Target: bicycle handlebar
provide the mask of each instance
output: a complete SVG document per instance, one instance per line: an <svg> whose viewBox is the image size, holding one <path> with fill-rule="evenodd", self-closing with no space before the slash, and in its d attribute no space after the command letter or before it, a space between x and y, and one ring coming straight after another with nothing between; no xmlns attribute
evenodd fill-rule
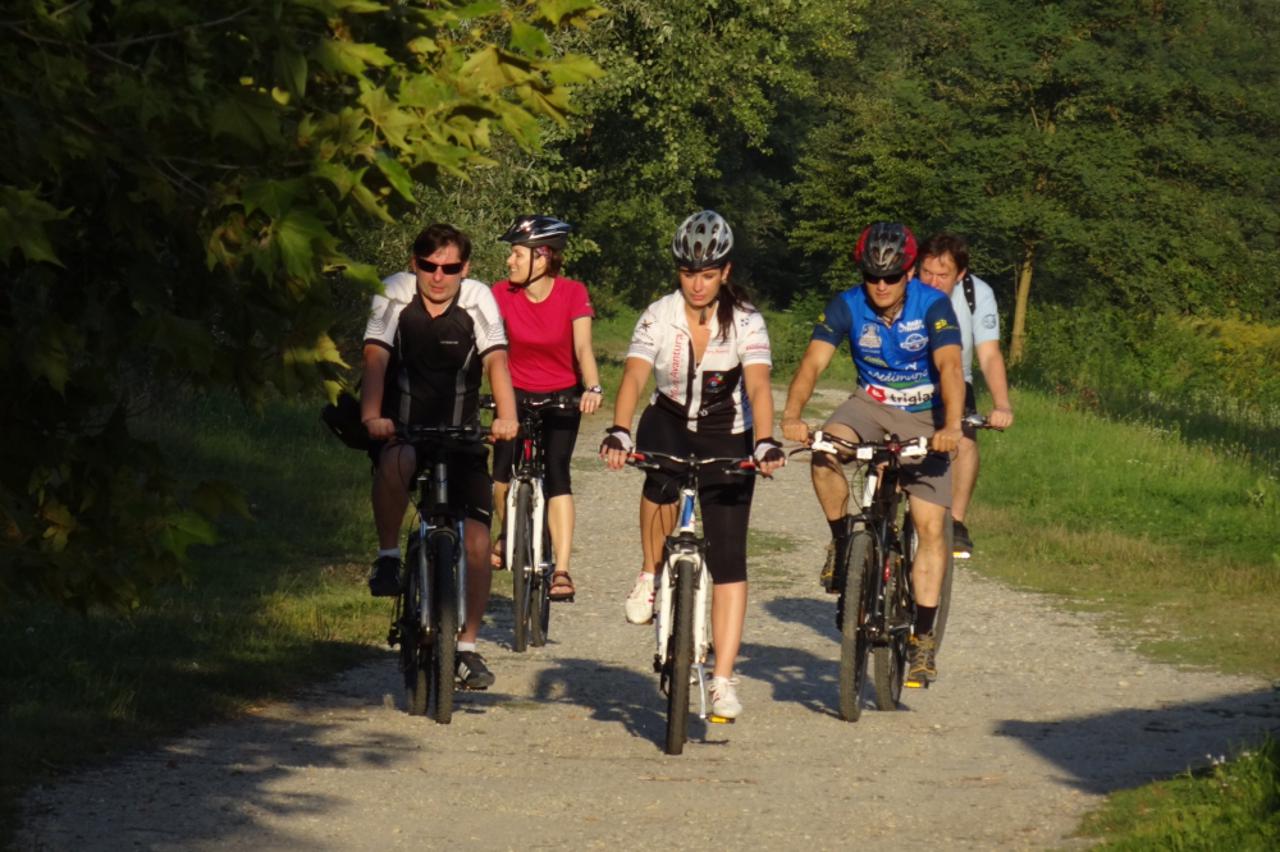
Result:
<svg viewBox="0 0 1280 852"><path fill-rule="evenodd" d="M405 443L418 444L426 443L464 448L473 448L490 441L490 432L488 428L477 425L466 425L462 426L448 425L427 426L423 425L414 425L405 427L397 427L396 437Z"/></svg>
<svg viewBox="0 0 1280 852"><path fill-rule="evenodd" d="M963 418L962 425L975 429L987 429L995 431L1003 431L1002 427L992 426L985 416L979 413L975 412Z"/></svg>
<svg viewBox="0 0 1280 852"><path fill-rule="evenodd" d="M682 474L693 474L705 467L717 466L725 468L724 472L737 475L755 475L759 473L756 461L750 457L713 457L709 458L683 457L657 451L646 451L638 450L627 455L627 464L642 469L680 468Z"/></svg>
<svg viewBox="0 0 1280 852"><path fill-rule="evenodd" d="M855 442L818 430L813 433L809 445L792 450L791 455L805 451L826 453L836 456L841 448L853 453L853 457L860 461L873 461L878 453L901 458L921 458L929 453L929 439L926 435L904 441L892 435L886 436L886 441L874 442Z"/></svg>

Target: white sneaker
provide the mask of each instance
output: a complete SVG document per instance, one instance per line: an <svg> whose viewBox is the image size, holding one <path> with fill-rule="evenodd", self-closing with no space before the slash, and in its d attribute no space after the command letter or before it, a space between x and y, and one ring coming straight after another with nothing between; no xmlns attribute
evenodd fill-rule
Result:
<svg viewBox="0 0 1280 852"><path fill-rule="evenodd" d="M743 707L736 694L735 686L738 682L738 678L712 677L710 681L709 689L711 701L711 714L728 719L735 719L742 711Z"/></svg>
<svg viewBox="0 0 1280 852"><path fill-rule="evenodd" d="M626 598L625 609L626 620L630 623L640 625L650 623L653 618L653 609L655 594L655 584L654 573L640 572L632 589Z"/></svg>

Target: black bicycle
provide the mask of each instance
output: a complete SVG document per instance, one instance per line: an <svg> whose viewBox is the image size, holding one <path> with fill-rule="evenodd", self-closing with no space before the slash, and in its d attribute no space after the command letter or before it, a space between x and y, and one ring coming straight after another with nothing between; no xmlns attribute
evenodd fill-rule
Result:
<svg viewBox="0 0 1280 852"><path fill-rule="evenodd" d="M420 461L415 500L417 519L407 538L405 564L387 643L398 648L410 715L428 715L441 725L451 722L456 684L455 666L459 631L466 620L466 584L465 515L449 507L447 459L450 454L465 453L485 454L489 430L478 426L415 426L398 433L399 440L413 445Z"/></svg>
<svg viewBox="0 0 1280 852"><path fill-rule="evenodd" d="M796 451L824 452L838 460L853 460L867 465L857 514L851 515L851 537L846 560L836 565L835 587L839 592L836 621L841 634L841 657L839 673L839 716L848 721L857 721L861 712L860 696L866 679L868 654L873 659L873 686L879 710L895 710L902 692L907 658L907 644L916 615L911 573L918 543L908 503L899 487L903 459L927 456L929 439L923 437L904 442L891 435L881 442L853 442L819 431L814 434L810 446ZM940 643L949 607L952 565L948 563L934 626L935 640ZM951 553L949 515L944 521L947 553Z"/></svg>
<svg viewBox="0 0 1280 852"><path fill-rule="evenodd" d="M511 570L514 626L513 649L523 653L528 645L545 646L549 630L550 590L556 563L548 525L543 480L545 465L542 422L545 413L558 410L577 410L581 396L566 393L527 397L520 405L520 433L517 439L519 455L514 468L505 503L503 564ZM563 600L572 601L571 595Z"/></svg>
<svg viewBox="0 0 1280 852"><path fill-rule="evenodd" d="M711 648L709 608L711 582L705 559L706 543L700 534L695 509L699 476L703 468L751 477L758 472L752 458L687 458L656 452L638 450L629 457L628 463L638 468L663 471L676 476L679 482L677 526L665 541L660 575L655 581L655 622L656 646L653 666L660 679L660 689L668 698L665 752L671 755L681 755L686 739L691 685L699 686L699 717L714 723L730 723L734 720L708 713L706 660Z"/></svg>

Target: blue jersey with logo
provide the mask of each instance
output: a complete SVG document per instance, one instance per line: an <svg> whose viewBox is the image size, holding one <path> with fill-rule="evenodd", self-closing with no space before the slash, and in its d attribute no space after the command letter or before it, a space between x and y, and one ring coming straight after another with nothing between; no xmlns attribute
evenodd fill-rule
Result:
<svg viewBox="0 0 1280 852"><path fill-rule="evenodd" d="M815 325L811 339L824 341L838 347L843 340L848 339L860 386L878 402L913 412L927 411L942 402L938 389L939 377L931 354L939 347L962 344L961 333L955 313L946 295L913 277L907 284L904 303L898 316L888 325L875 311L861 286L839 293L828 305Z"/></svg>

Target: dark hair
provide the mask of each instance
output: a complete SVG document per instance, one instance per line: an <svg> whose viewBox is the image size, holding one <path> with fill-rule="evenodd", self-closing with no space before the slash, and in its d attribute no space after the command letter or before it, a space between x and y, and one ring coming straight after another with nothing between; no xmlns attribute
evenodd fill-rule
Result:
<svg viewBox="0 0 1280 852"><path fill-rule="evenodd" d="M919 250L919 259L921 263L925 257L939 257L945 254L949 254L956 266L958 272L967 271L969 263L969 250L967 242L964 237L946 232L941 232L930 237L922 244Z"/></svg>
<svg viewBox="0 0 1280 852"><path fill-rule="evenodd" d="M457 245L461 259L464 262L469 260L471 252L471 241L467 235L453 226L442 223L435 223L428 226L418 235L413 244L412 249L415 256L422 257L428 257L438 250L448 245Z"/></svg>
<svg viewBox="0 0 1280 852"><path fill-rule="evenodd" d="M564 259L563 250L549 245L545 245L532 248L535 256L542 256L546 258L547 262L547 272L553 277L559 274L563 266Z"/></svg>
<svg viewBox="0 0 1280 852"><path fill-rule="evenodd" d="M718 295L719 303L717 307L717 319L720 329L719 339L723 342L728 340L729 332L733 325L733 312L736 307L753 312L757 309L750 302L744 289L732 284L727 280L722 282Z"/></svg>

